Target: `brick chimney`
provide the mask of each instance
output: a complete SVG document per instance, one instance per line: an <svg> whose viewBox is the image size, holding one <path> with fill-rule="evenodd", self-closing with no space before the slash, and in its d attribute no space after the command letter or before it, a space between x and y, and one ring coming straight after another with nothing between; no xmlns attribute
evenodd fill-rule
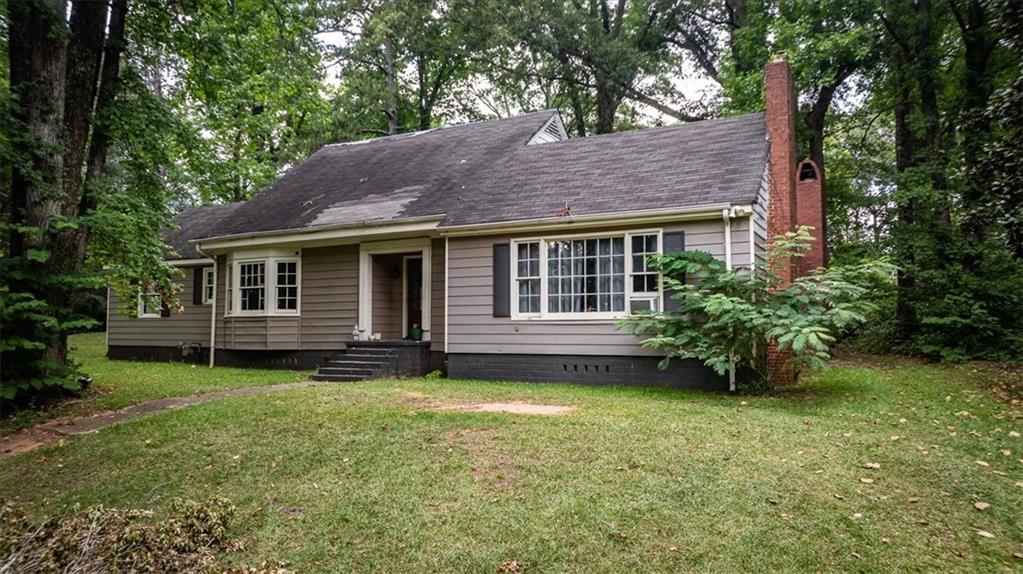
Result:
<svg viewBox="0 0 1023 574"><path fill-rule="evenodd" d="M790 64L783 58L778 58L765 65L764 77L766 130L770 143L769 165L770 181L767 228L769 243L775 237L793 230L797 224L796 155L795 134L797 103ZM767 376L773 383L794 383L798 375L788 353L779 352L776 345L770 345L767 356ZM791 260L776 261L772 270L782 281L784 287L795 278L796 268Z"/></svg>
<svg viewBox="0 0 1023 574"><path fill-rule="evenodd" d="M796 149L795 140L796 98L790 65L783 57L767 63L764 74L766 130L770 141L769 170L771 181L768 200L768 216L767 229L769 241L794 229L797 224L796 166ZM773 270L787 285L795 276L792 261L783 261Z"/></svg>
<svg viewBox="0 0 1023 574"><path fill-rule="evenodd" d="M796 263L797 276L805 275L814 269L827 266L826 225L824 206L823 187L819 167L808 157L801 162L796 173L796 217L798 226L808 226L813 227L812 235L817 239L812 245L810 250Z"/></svg>

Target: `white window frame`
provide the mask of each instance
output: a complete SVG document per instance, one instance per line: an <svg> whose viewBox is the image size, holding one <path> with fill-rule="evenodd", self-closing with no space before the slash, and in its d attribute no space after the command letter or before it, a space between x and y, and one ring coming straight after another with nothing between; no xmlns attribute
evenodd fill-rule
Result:
<svg viewBox="0 0 1023 574"><path fill-rule="evenodd" d="M201 295L201 302L204 306L212 303L215 297L215 282L214 267L204 267L202 270L202 281L201 286L202 290Z"/></svg>
<svg viewBox="0 0 1023 574"><path fill-rule="evenodd" d="M630 300L645 298L656 299L658 311L663 309L663 280L659 280L659 291L656 295L648 293L634 293L632 289L632 257L631 238L635 235L658 235L658 253L663 253L663 228L658 228L634 230L516 238L511 241L510 272L511 319L517 321L573 321L616 320L630 315ZM613 238L624 237L625 247L625 309L620 312L615 311L570 313L560 312L554 313L548 312L548 243L553 241ZM520 313L518 302L518 244L540 242L540 282L541 304L539 313Z"/></svg>
<svg viewBox="0 0 1023 574"><path fill-rule="evenodd" d="M655 253L663 254L663 230L647 232L630 232L626 235L628 259L626 266L627 273L626 278L626 313L631 314L632 301L646 301L650 303L650 310L657 313L663 310L663 277L658 273L658 291L635 291L633 287L633 277L639 273L648 274L650 271L636 271L633 266L632 237L639 236L657 235L658 245L657 251L646 253L647 257Z"/></svg>
<svg viewBox="0 0 1023 574"><path fill-rule="evenodd" d="M144 292L140 290L137 303L137 318L147 319L160 318L162 317L162 298L160 294L155 292ZM145 304L147 300L151 301L156 300L156 311L147 313L145 312L146 306Z"/></svg>
<svg viewBox="0 0 1023 574"><path fill-rule="evenodd" d="M226 317L300 316L302 295L302 259L300 255L253 257L247 256L235 258L228 262L229 272L229 282L227 288L229 295L229 305L225 312ZM253 263L264 263L264 310L241 310L240 265ZM277 264L283 262L294 262L296 266L296 282L297 292L296 309L277 309Z"/></svg>

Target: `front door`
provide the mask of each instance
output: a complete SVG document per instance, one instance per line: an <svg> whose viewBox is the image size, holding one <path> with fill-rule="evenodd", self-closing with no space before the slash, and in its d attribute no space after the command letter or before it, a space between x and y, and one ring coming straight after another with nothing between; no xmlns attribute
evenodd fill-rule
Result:
<svg viewBox="0 0 1023 574"><path fill-rule="evenodd" d="M423 285L422 256L406 256L404 260L404 288L405 322L403 333L406 338L411 338L415 327L422 328L422 289Z"/></svg>

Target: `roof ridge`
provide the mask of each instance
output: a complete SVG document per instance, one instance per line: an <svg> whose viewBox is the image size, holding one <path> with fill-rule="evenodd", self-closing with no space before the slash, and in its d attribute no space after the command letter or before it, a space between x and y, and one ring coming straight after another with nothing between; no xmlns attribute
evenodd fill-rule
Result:
<svg viewBox="0 0 1023 574"><path fill-rule="evenodd" d="M680 130L697 126L705 126L709 124L718 124L739 119L747 119L757 116L764 116L762 111L717 118L713 118L669 125L656 126L646 127L624 131L619 131L601 134L594 134L581 137L570 138L563 140L550 143L557 145L579 142L592 141L598 139L605 139L633 134L645 133L657 131Z"/></svg>
<svg viewBox="0 0 1023 574"><path fill-rule="evenodd" d="M558 109L546 109L542 110L536 110L519 114L512 116L465 122L403 133L385 135L368 139L344 142L336 142L324 144L321 149L332 147L342 147L367 144L372 142L391 141L413 137L429 133L489 123L494 123L523 118L528 116L546 113L559 113Z"/></svg>

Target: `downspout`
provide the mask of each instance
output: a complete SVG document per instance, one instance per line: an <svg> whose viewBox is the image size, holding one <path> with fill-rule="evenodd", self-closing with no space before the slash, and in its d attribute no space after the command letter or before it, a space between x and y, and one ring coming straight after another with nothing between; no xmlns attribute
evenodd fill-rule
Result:
<svg viewBox="0 0 1023 574"><path fill-rule="evenodd" d="M197 252L213 261L213 296L211 300L211 318L210 333L209 356L209 367L214 367L215 361L216 316L216 310L218 302L217 288L218 278L218 262L216 257L211 257L200 249L198 245L196 245Z"/></svg>
<svg viewBox="0 0 1023 574"><path fill-rule="evenodd" d="M726 269L730 271L732 268L732 244L731 235L732 217L733 213L732 209L727 208L722 210L722 215L724 226L724 235L725 261ZM734 351L730 350L729 355L729 392L736 392L735 364Z"/></svg>
<svg viewBox="0 0 1023 574"><path fill-rule="evenodd" d="M449 340L448 324L449 320L449 278L449 237L445 237L444 250L445 250L444 257L444 350L445 356L448 352Z"/></svg>

